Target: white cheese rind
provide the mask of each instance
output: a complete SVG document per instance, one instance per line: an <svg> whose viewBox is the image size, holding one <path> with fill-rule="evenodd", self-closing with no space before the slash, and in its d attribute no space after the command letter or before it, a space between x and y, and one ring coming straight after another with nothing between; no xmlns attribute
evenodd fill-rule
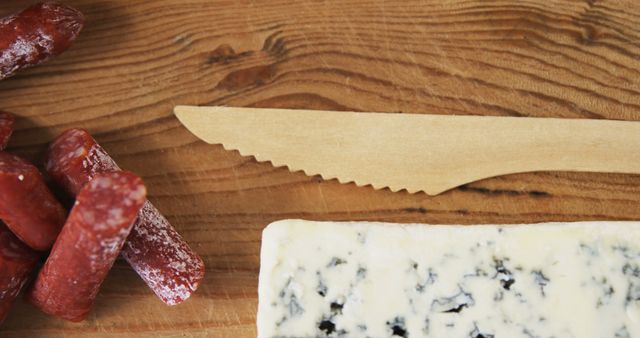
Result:
<svg viewBox="0 0 640 338"><path fill-rule="evenodd" d="M263 234L259 288L258 338L365 337L426 337L519 338L546 337L613 338L640 337L640 222L602 222L550 223L530 225L478 226L406 225L362 222L342 223L287 220L268 225Z"/></svg>

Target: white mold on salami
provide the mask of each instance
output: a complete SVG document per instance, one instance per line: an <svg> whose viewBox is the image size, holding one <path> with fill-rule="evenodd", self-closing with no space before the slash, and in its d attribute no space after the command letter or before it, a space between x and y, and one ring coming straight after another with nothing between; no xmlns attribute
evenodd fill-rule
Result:
<svg viewBox="0 0 640 338"><path fill-rule="evenodd" d="M97 201L93 201L94 205L90 208L83 209L83 218L93 224L93 229L102 230L120 226L124 220L130 218L122 207L129 207L140 202L140 200L144 200L146 196L146 189L143 185L139 185L135 189L127 190L126 194L122 194L121 198L118 202L118 206L114 206L111 200ZM94 190L121 189L122 185L128 183L125 181L119 181L109 176L102 176L94 179L87 184L86 188ZM94 212L108 215L108 217L103 217L98 220L94 219Z"/></svg>
<svg viewBox="0 0 640 338"><path fill-rule="evenodd" d="M141 179L132 173L124 172L103 173L84 186L77 197L77 202L70 214L29 294L29 299L44 312L74 321L79 321L85 318L89 312L102 282L111 268L132 228L138 213L146 200L145 189ZM130 207L124 204L130 199Z"/></svg>
<svg viewBox="0 0 640 338"><path fill-rule="evenodd" d="M138 220L131 235L126 243L122 255L132 266L140 276L162 300L169 305L175 305L187 299L197 288L204 273L204 266L201 259L189 248L179 235L171 226L168 221L151 203L147 201L140 212ZM145 257L149 257L148 261Z"/></svg>
<svg viewBox="0 0 640 338"><path fill-rule="evenodd" d="M0 20L0 80L7 77L11 76L21 69L39 64L61 53L68 48L75 39L82 28L84 19L81 13L74 9L54 2L39 3L23 11Z"/></svg>
<svg viewBox="0 0 640 338"><path fill-rule="evenodd" d="M197 288L204 275L204 265L201 259L187 244L169 222L150 202L146 202L139 214L135 225L123 248L122 255L160 299L170 305L175 305L187 299ZM90 182L96 175L107 172L121 171L119 167L101 146L84 130L74 129L65 132L51 144L46 163L47 170L54 179L73 196L86 182Z"/></svg>
<svg viewBox="0 0 640 338"><path fill-rule="evenodd" d="M90 174L92 179L96 174L106 171L105 170L113 171L120 170L119 166L115 162L106 152L103 148L96 144L90 148L87 156L83 159L82 163L83 167L87 169Z"/></svg>
<svg viewBox="0 0 640 338"><path fill-rule="evenodd" d="M79 129L73 129L66 132L64 138L60 138L55 141L52 147L64 149L75 149L65 154L62 158L54 157L48 157L45 166L46 170L50 172L55 170L59 166L65 168L73 163L77 160L81 161L82 167L89 176L88 180L91 180L97 174L105 172L121 170L112 158L106 152L102 147L95 143L89 148L84 147L87 133L86 131Z"/></svg>
<svg viewBox="0 0 640 338"><path fill-rule="evenodd" d="M40 55L41 51L45 51L48 55L52 53L54 46L52 38L44 32L40 31L35 37L35 40L31 42L23 38L18 38L5 52L0 54L0 64L13 64L12 68L3 70L6 73L13 73L19 69L21 64L14 60L20 60L24 63L33 64L46 61L46 59L42 60L37 59Z"/></svg>

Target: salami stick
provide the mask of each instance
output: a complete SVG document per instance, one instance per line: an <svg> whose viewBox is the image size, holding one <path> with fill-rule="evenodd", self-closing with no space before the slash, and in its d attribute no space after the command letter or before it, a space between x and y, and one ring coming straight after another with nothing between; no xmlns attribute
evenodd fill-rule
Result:
<svg viewBox="0 0 640 338"><path fill-rule="evenodd" d="M29 248L18 239L5 225L0 222L0 325L8 314L17 296L28 280L30 272L39 258L39 254Z"/></svg>
<svg viewBox="0 0 640 338"><path fill-rule="evenodd" d="M80 12L73 8L54 2L46 2L32 6L19 13L0 19L0 80L11 76L21 69L39 64L65 51L77 37L84 24L84 17Z"/></svg>
<svg viewBox="0 0 640 338"><path fill-rule="evenodd" d="M123 249L122 255L155 293L161 299L167 304L172 305L178 304L190 297L204 277L204 262L187 244L170 224L151 203L147 202L142 209L138 219ZM119 171L120 169L110 156L96 142L86 130L72 129L63 133L50 145L47 155L46 168L51 177L71 195L75 195L82 186L100 172Z"/></svg>
<svg viewBox="0 0 640 338"><path fill-rule="evenodd" d="M131 173L121 171L98 175L80 191L70 215L52 249L47 261L39 273L27 298L44 312L72 321L81 321L87 316L103 281L118 255L146 198L146 190L140 178Z"/></svg>
<svg viewBox="0 0 640 338"><path fill-rule="evenodd" d="M10 114L0 110L0 151L4 149L7 145L10 137L11 137L13 130L14 121L14 117Z"/></svg>
<svg viewBox="0 0 640 338"><path fill-rule="evenodd" d="M8 229L4 223L0 222L0 325L9 313L11 307L20 291L28 280L30 272L39 258L39 254L25 245ZM6 146L13 129L13 116L7 113L0 111L0 151Z"/></svg>
<svg viewBox="0 0 640 338"><path fill-rule="evenodd" d="M48 250L55 240L65 220L66 212L47 187L42 176L36 167L16 156L0 151L0 217L14 234L30 247L36 250Z"/></svg>

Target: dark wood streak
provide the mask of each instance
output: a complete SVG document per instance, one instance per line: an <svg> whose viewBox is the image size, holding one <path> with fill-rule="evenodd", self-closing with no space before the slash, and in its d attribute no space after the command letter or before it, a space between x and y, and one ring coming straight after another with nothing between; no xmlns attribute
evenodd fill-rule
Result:
<svg viewBox="0 0 640 338"><path fill-rule="evenodd" d="M548 197L552 197L552 195L548 193L543 191L539 191L535 190L531 191L506 190L500 189L491 189L480 187L473 187L466 185L456 188L460 191L465 192L473 192L482 194L487 195L495 195L518 196L527 195L534 198Z"/></svg>

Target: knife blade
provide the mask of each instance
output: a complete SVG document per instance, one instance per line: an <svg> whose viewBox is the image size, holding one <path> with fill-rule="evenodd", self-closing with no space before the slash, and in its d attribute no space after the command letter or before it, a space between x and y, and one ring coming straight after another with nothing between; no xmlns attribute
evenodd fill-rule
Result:
<svg viewBox="0 0 640 338"><path fill-rule="evenodd" d="M286 166L292 171L303 171L308 175L320 175L325 179L336 179L343 183L353 182L359 186L370 185L375 189L390 188L393 192L405 189L411 193L422 191L433 196L461 185L482 179L507 174L537 171L578 171L640 174L640 122L576 119L467 116L385 113L372 113L302 110L250 108L176 106L175 114L182 124L199 138L210 144L221 144L228 150L236 150L245 156L253 156L259 161L269 161L275 166Z"/></svg>

